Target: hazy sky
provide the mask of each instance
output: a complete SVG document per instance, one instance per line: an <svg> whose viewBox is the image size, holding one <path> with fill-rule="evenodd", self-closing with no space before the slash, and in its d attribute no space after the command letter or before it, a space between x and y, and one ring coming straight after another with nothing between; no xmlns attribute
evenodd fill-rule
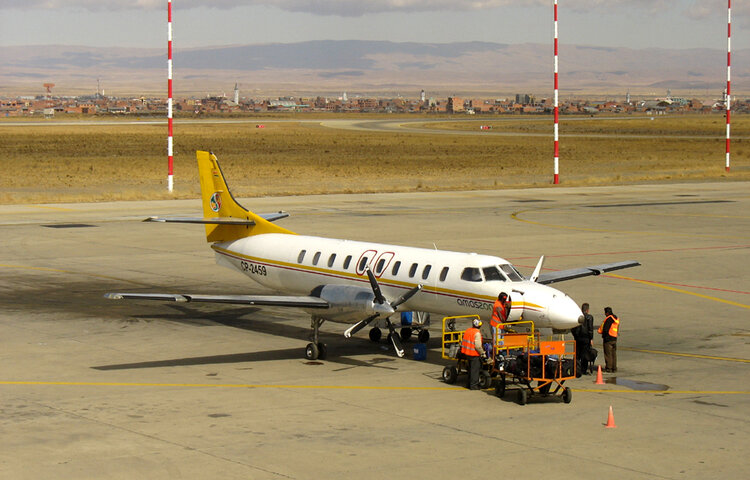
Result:
<svg viewBox="0 0 750 480"><path fill-rule="evenodd" d="M214 45L289 42L326 39L351 39L431 42L482 41L505 43L546 43L552 40L552 0L173 0L174 41L176 49ZM703 47L726 49L727 0L559 0L560 34L561 45L568 44L641 48L656 47L682 48ZM151 47L162 48L166 42L166 0L0 0L0 46L57 44L64 45ZM733 7L733 49L750 47L750 1L735 1Z"/></svg>

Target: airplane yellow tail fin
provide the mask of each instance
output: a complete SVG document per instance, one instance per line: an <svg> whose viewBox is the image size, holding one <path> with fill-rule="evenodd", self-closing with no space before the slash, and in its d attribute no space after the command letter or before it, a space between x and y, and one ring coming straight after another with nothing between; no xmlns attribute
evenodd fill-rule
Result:
<svg viewBox="0 0 750 480"><path fill-rule="evenodd" d="M198 164L207 241L212 242L229 241L260 234L273 233L295 234L290 231L272 223L264 218L242 207L233 197L227 185L217 159L213 153L204 151L196 151Z"/></svg>

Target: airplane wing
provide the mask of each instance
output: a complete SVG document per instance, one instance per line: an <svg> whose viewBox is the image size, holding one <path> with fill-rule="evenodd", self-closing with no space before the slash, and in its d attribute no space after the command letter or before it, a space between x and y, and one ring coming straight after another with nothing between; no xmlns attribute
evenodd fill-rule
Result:
<svg viewBox="0 0 750 480"><path fill-rule="evenodd" d="M321 298L310 296L285 296L241 295L204 295L182 294L136 293L107 293L103 297L115 300L128 299L185 302L217 303L251 305L325 309L330 307L329 303Z"/></svg>
<svg viewBox="0 0 750 480"><path fill-rule="evenodd" d="M578 268L540 274L537 279L537 283L544 284L549 284L572 279L588 276L595 276L603 273L642 265L636 261L624 261L620 262Z"/></svg>

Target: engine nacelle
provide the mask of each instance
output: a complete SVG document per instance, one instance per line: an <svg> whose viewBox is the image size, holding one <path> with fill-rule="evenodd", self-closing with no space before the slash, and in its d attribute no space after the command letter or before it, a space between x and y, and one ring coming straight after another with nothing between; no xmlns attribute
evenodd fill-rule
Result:
<svg viewBox="0 0 750 480"><path fill-rule="evenodd" d="M387 303L381 304L375 303L375 296L371 288L346 285L322 285L314 289L310 294L328 302L330 306L327 310L316 310L315 315L337 322L355 322L377 313L384 318L394 313L393 308Z"/></svg>

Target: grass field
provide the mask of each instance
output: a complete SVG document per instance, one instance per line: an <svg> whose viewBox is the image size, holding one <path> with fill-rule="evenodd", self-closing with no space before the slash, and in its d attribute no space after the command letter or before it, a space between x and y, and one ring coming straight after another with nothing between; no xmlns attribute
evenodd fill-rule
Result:
<svg viewBox="0 0 750 480"><path fill-rule="evenodd" d="M236 196L505 188L550 185L552 178L552 125L549 117L492 117L484 121L452 121L424 124L434 130L478 130L480 123L493 126L486 135L439 134L342 130L323 127L309 116L299 115L298 119L277 119L259 130L254 123L175 123L175 193L166 192L166 126L145 124L12 126L0 121L0 151L6 171L0 178L0 203L64 202L197 197L199 189L194 150L211 149L218 157ZM733 116L732 172L724 172L724 118L716 114L654 118L630 116L615 120L581 117L561 117L560 173L562 185L587 185L666 181L692 181L726 179L750 180L750 154L747 143L750 132L750 116ZM544 136L498 135L494 132L548 134Z"/></svg>

